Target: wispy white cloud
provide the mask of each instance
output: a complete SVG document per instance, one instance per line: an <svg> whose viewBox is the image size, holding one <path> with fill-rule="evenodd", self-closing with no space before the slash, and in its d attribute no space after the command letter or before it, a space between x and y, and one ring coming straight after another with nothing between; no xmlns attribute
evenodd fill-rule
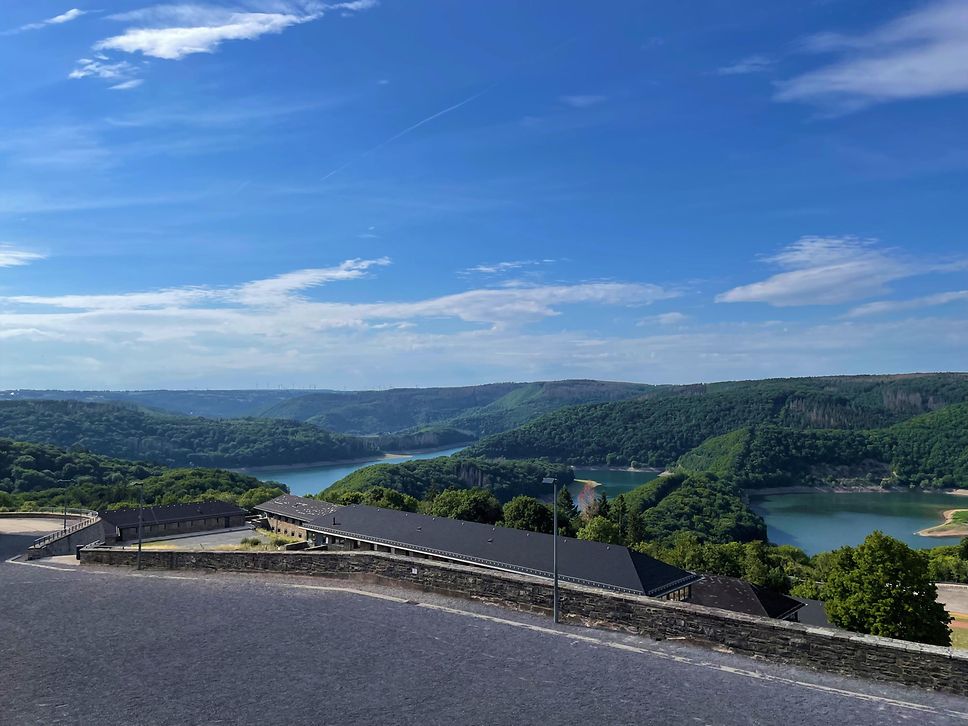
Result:
<svg viewBox="0 0 968 726"><path fill-rule="evenodd" d="M229 40L252 40L266 34L278 34L290 26L315 20L317 15L300 15L283 13L233 12L198 8L197 14L189 21L193 24L156 27L141 27L129 28L119 35L96 42L93 49L103 51L113 50L129 53L141 53L146 56L167 60L178 60L192 54L215 52L222 43ZM169 13L158 12L157 18L171 17ZM183 14L187 6L181 6L177 15Z"/></svg>
<svg viewBox="0 0 968 726"><path fill-rule="evenodd" d="M245 305L277 304L291 299L293 294L331 282L357 279L364 276L370 268L389 265L391 259L384 257L379 259L365 260L357 259L345 261L336 267L328 268L313 268L300 270L245 284L230 293L228 298Z"/></svg>
<svg viewBox="0 0 968 726"><path fill-rule="evenodd" d="M43 24L62 24L68 22L86 14L86 12L76 8L74 8L67 11L66 12L43 21Z"/></svg>
<svg viewBox="0 0 968 726"><path fill-rule="evenodd" d="M677 311L673 311L644 318L637 323L637 326L642 327L657 324L663 326L668 326L683 325L691 320L690 316Z"/></svg>
<svg viewBox="0 0 968 726"><path fill-rule="evenodd" d="M110 61L103 55L97 58L82 58L78 60L75 69L69 73L69 78L78 79L89 77L95 77L112 81L120 81L130 76L137 71L137 67L127 61Z"/></svg>
<svg viewBox="0 0 968 726"><path fill-rule="evenodd" d="M765 72L774 66L775 61L768 56L760 55L751 55L732 64L718 68L715 72L719 75L741 75Z"/></svg>
<svg viewBox="0 0 968 726"><path fill-rule="evenodd" d="M243 284L235 287L217 288L198 286L160 289L156 291L101 295L11 296L2 299L18 305L40 306L88 311L118 311L133 312L154 309L170 309L185 308L202 304L235 304L247 307L273 306L301 300L298 293L331 282L357 279L365 276L369 268L391 264L388 257L370 260L352 259L329 268L309 268Z"/></svg>
<svg viewBox="0 0 968 726"><path fill-rule="evenodd" d="M259 95L220 104L216 107L201 108L184 105L157 106L106 118L104 123L108 127L135 128L164 127L222 128L242 126L249 129L258 124L268 124L299 114L330 110L345 104L347 99L341 96L298 102L287 101L273 96Z"/></svg>
<svg viewBox="0 0 968 726"><path fill-rule="evenodd" d="M945 292L906 300L888 301L877 301L858 306L850 310L845 317L854 318L908 311L938 306L946 305L953 302L968 301L968 290Z"/></svg>
<svg viewBox="0 0 968 726"><path fill-rule="evenodd" d="M451 319L493 330L516 328L561 314L560 307L571 305L641 306L676 295L656 285L612 282L591 282L568 285L521 285L512 287L471 289L458 293L410 301L332 302L308 298L304 293L323 284L364 278L370 270L390 264L386 258L368 260L349 260L332 267L301 270L228 288L186 287L107 295L9 296L0 298L0 328L39 331L46 336L83 341L110 339L203 341L214 335L224 344L262 346L268 341L286 340L309 343L320 331L405 329L422 322Z"/></svg>
<svg viewBox="0 0 968 726"><path fill-rule="evenodd" d="M143 84L143 79L139 78L132 79L110 86L110 90L131 90L138 87Z"/></svg>
<svg viewBox="0 0 968 726"><path fill-rule="evenodd" d="M0 244L0 268L5 267L23 266L31 263L35 261L45 259L48 255L32 251L24 250L8 244Z"/></svg>
<svg viewBox="0 0 968 726"><path fill-rule="evenodd" d="M963 264L933 264L907 259L894 250L879 248L875 240L852 237L804 237L765 261L785 270L762 281L734 288L717 296L716 302L760 302L778 306L839 304L883 294L888 290L888 282L922 274L958 269Z"/></svg>
<svg viewBox="0 0 968 726"><path fill-rule="evenodd" d="M850 36L828 33L808 38L802 46L806 52L837 53L842 56L833 62L780 83L775 98L781 101L798 101L817 104L838 112L854 111L878 103L907 99L941 96L968 92L968 4L963 0L935 0L864 35Z"/></svg>
<svg viewBox="0 0 968 726"><path fill-rule="evenodd" d="M0 156L6 165L14 166L44 167L59 170L71 168L83 168L90 170L114 164L112 152L102 144L98 135L90 127L74 124L48 125L38 124L10 131L0 136ZM17 196L12 193L0 200L0 209L4 206L5 199Z"/></svg>
<svg viewBox="0 0 968 726"><path fill-rule="evenodd" d="M576 108L586 108L600 104L607 100L607 96L601 95L584 94L586 95L565 95L559 97L559 101L564 104Z"/></svg>
<svg viewBox="0 0 968 726"><path fill-rule="evenodd" d="M31 30L35 30L54 25L59 25L69 22L87 14L87 12L74 8L65 12L41 21L26 24L14 29L0 33L0 35L8 35Z"/></svg>
<svg viewBox="0 0 968 726"><path fill-rule="evenodd" d="M412 385L465 385L470 381L569 378L601 378L670 383L786 376L961 369L968 351L968 329L964 320L927 318L857 323L852 321L815 325L779 322L695 325L635 335L503 326L437 333L411 321L378 321L366 326L344 325L299 326L287 313L276 316L233 310L196 310L192 318L180 311L155 310L126 313L9 314L0 304L0 337L18 341L4 348L5 386L39 388L55 378L62 387L92 388L197 387L250 387L256 384L311 384L355 388ZM273 332L272 325L289 320L288 326Z"/></svg>
<svg viewBox="0 0 968 726"><path fill-rule="evenodd" d="M355 0L351 2L326 3L315 0L263 0L248 3L244 10L209 4L163 4L110 15L109 19L131 25L118 34L99 40L93 46L93 50L101 54L96 61L81 59L70 78L93 76L105 78L119 78L129 74L130 68L103 55L107 53L141 54L146 57L164 60L181 60L191 55L215 53L226 41L254 40L266 35L281 33L289 27L314 21L331 11L340 11L345 15L370 9L377 6L376 0ZM111 87L118 90L134 87L129 80ZM116 75L104 75L113 71Z"/></svg>
<svg viewBox="0 0 968 726"><path fill-rule="evenodd" d="M554 263L555 259L544 259L540 260L519 260L477 265L460 271L461 274L470 274L475 273L491 275L500 274L517 270L522 268L550 264Z"/></svg>

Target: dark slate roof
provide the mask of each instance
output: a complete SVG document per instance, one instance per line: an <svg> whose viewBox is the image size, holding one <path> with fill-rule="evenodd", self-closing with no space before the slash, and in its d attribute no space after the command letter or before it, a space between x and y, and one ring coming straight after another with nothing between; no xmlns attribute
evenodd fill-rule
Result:
<svg viewBox="0 0 968 726"><path fill-rule="evenodd" d="M182 521L189 521L213 517L245 515L246 511L235 505L224 501L215 500L186 504L177 504L143 507L143 520L145 525L170 523ZM135 507L115 510L99 510L99 517L118 528L138 526L139 509Z"/></svg>
<svg viewBox="0 0 968 726"><path fill-rule="evenodd" d="M824 603L819 600L803 598L797 598L804 606L798 613L798 621L805 624L832 628L835 627L829 620L826 615Z"/></svg>
<svg viewBox="0 0 968 726"><path fill-rule="evenodd" d="M551 535L361 505L348 505L306 524L307 529L336 535L348 536L382 544L482 565L544 577L552 577L553 547ZM697 579L696 575L620 546L565 537L558 537L559 576L562 580L620 591L657 596L684 586Z"/></svg>
<svg viewBox="0 0 968 726"><path fill-rule="evenodd" d="M337 505L322 501L286 494L282 494L253 508L257 511L289 517L303 522L307 522L321 516L332 513L341 507Z"/></svg>
<svg viewBox="0 0 968 726"><path fill-rule="evenodd" d="M705 575L700 581L693 584L689 601L696 604L764 617L785 619L804 606L802 602L787 596L747 582L737 578L712 575Z"/></svg>

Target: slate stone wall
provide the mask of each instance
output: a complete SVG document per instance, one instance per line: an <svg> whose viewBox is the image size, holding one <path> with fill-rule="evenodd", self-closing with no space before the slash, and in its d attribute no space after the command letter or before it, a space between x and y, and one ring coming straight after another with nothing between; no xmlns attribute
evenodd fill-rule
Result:
<svg viewBox="0 0 968 726"><path fill-rule="evenodd" d="M968 653L943 648L745 615L691 604L609 592L570 584L561 585L561 612L564 619L578 624L632 633L656 639L680 638L754 657L872 680L895 682L968 696ZM551 613L552 585L541 579L465 566L373 552L204 552L151 550L142 553L144 568L224 570L242 572L272 572L381 581L490 602L517 609ZM82 550L81 564L135 565L136 552L104 548Z"/></svg>

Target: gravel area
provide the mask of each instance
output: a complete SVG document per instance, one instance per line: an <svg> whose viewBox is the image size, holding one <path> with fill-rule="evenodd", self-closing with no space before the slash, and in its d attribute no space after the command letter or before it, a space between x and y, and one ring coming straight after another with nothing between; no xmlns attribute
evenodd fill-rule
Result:
<svg viewBox="0 0 968 726"><path fill-rule="evenodd" d="M33 518L9 517L0 517L0 535L7 534L33 534L37 537L59 530L63 529L63 518L49 518L37 517ZM68 518L67 523L69 527L80 520Z"/></svg>

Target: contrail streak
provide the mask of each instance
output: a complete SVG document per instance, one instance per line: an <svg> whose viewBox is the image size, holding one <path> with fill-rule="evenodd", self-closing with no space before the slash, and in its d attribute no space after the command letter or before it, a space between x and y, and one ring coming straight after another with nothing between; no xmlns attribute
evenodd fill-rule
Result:
<svg viewBox="0 0 968 726"><path fill-rule="evenodd" d="M472 95L417 122L381 142L352 159L337 167L322 177L322 182L357 162L424 125L465 105L472 102L493 89L494 83L483 90Z"/></svg>

